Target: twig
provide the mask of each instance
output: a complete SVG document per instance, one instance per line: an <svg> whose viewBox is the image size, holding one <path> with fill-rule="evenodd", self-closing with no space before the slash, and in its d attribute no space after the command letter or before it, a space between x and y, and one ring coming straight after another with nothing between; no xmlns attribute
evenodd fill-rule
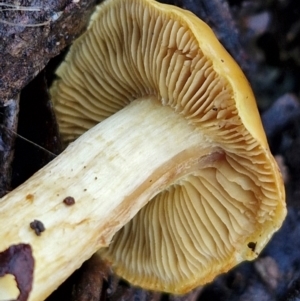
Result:
<svg viewBox="0 0 300 301"><path fill-rule="evenodd" d="M3 3L5 2L0 2L0 6L2 6L12 8L12 10L16 10L33 11L40 11L41 9L41 7L36 7L32 6L32 7L21 6L13 4ZM2 11L3 11L7 9L3 9Z"/></svg>
<svg viewBox="0 0 300 301"><path fill-rule="evenodd" d="M3 20L0 19L0 23L7 24L7 25L16 26L31 27L35 27L44 26L50 24L51 20L46 21L41 23L33 24L27 23L29 24L15 23Z"/></svg>
<svg viewBox="0 0 300 301"><path fill-rule="evenodd" d="M0 1L0 6L8 7L9 8L1 9L0 8L0 12L7 11L28 11L32 12L36 11L40 11L43 9L40 7L35 6L29 7L16 5L12 4L8 4L1 2ZM34 24L30 23L24 24L20 23L16 23L0 19L0 23L6 24L12 26L34 27L44 26L49 24L51 20L46 21L41 23Z"/></svg>

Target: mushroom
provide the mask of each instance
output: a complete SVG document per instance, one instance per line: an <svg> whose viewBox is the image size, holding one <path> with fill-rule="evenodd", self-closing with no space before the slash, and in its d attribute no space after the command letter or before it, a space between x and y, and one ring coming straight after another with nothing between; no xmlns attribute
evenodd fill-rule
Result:
<svg viewBox="0 0 300 301"><path fill-rule="evenodd" d="M13 245L25 243L31 246L35 262L33 286L29 300L43 300L78 267L98 250L101 255L121 277L143 288L180 294L213 280L218 275L244 260L254 259L281 225L286 214L284 189L280 172L270 152L251 88L240 69L218 41L209 27L190 12L150 0L108 0L97 7L86 32L73 44L67 57L57 71L58 78L50 90L63 140L68 146L63 153L0 201L1 252ZM28 225L34 221L38 226L38 233ZM72 206L66 205L65 198L72 198Z"/></svg>

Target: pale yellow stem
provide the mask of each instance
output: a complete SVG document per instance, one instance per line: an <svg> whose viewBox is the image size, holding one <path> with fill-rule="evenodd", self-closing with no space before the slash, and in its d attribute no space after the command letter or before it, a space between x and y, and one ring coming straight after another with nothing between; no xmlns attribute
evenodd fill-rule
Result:
<svg viewBox="0 0 300 301"><path fill-rule="evenodd" d="M184 117L177 114L169 107L163 107L154 97L135 101L121 111L94 127L69 146L63 153L23 184L0 200L0 253L14 244L27 243L31 245L35 262L33 287L29 300L43 300L53 291L75 270L94 253L102 247L109 245L113 235L137 213L151 198L186 174L192 172L200 166L200 158L212 152L211 143L200 132L188 124ZM40 220L47 229L38 237L29 225L34 220ZM68 196L75 198L75 205L68 206L62 201Z"/></svg>

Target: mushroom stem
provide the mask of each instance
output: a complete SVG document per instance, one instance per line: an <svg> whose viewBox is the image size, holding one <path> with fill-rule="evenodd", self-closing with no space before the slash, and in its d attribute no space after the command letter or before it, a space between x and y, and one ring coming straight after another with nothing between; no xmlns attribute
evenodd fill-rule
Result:
<svg viewBox="0 0 300 301"><path fill-rule="evenodd" d="M100 248L108 246L114 234L123 226L154 196L187 175L194 172L205 165L211 165L218 156L212 155L220 152L218 148L212 148L211 141L202 135L200 131L188 124L183 116L176 113L171 108L162 106L154 96L133 102L120 111L88 131L68 147L63 153L34 175L26 182L0 200L0 224L1 232L0 253L16 244L25 243L31 246L35 263L33 286L29 300L43 300L64 281L67 277ZM41 233L36 233L29 225L35 220L41 221L46 229ZM67 197L74 197L75 203L70 206L62 201Z"/></svg>

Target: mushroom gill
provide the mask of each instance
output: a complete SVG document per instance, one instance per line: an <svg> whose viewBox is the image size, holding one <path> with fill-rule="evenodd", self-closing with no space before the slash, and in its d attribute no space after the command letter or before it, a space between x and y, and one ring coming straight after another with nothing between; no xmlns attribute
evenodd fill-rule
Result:
<svg viewBox="0 0 300 301"><path fill-rule="evenodd" d="M256 258L268 239L270 228L275 227L274 218L278 215L276 191L268 182L262 181L262 177L271 177L271 170L261 174L251 171L238 156L222 153L214 162L206 164L198 170L181 178L151 199L128 224L116 233L109 247L101 249L99 253L104 258L111 262L116 272L130 282L148 289L182 293L213 280L216 275L226 271L234 265L243 260L250 260ZM255 250L249 247L252 242L256 245Z"/></svg>

